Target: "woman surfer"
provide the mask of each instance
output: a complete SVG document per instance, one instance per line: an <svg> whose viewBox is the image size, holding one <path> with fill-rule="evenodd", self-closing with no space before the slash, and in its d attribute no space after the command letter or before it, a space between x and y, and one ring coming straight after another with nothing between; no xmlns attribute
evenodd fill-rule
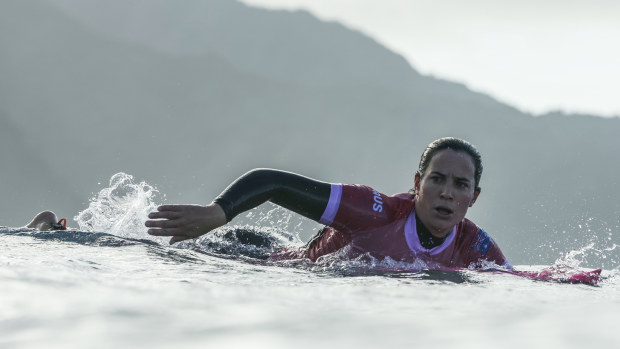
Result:
<svg viewBox="0 0 620 349"><path fill-rule="evenodd" d="M507 268L511 267L496 243L481 229L465 217L468 209L476 202L481 190L479 186L482 170L481 155L469 142L454 138L441 138L431 143L423 153L414 180L414 188L407 193L388 196L365 186L333 184L318 181L289 172L267 169L259 169L248 172L233 183L209 205L164 205L148 215L150 219L145 223L149 234L157 236L171 236L170 243L196 238L231 221L236 215L269 201L316 221L326 225L305 247L277 252L271 255L272 260L299 258L308 258L315 261L322 256L339 251L346 258L353 258L362 254L368 254L379 259L388 257L396 261L411 262L422 259L429 267L471 267L485 260Z"/></svg>

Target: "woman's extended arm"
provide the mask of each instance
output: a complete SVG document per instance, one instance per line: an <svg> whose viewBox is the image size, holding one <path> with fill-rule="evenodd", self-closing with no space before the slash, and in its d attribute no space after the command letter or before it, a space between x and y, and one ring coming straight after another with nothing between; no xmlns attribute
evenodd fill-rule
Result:
<svg viewBox="0 0 620 349"><path fill-rule="evenodd" d="M146 221L146 226L154 229L149 229L148 234L162 236L172 236L170 243L176 242L197 237L231 221L234 217L267 201L272 202L315 221L319 221L328 203L331 190L331 184L314 180L294 173L269 169L257 169L249 172L239 178L228 187L209 206L189 205L165 205L158 207L158 211L149 214L149 219L159 219Z"/></svg>

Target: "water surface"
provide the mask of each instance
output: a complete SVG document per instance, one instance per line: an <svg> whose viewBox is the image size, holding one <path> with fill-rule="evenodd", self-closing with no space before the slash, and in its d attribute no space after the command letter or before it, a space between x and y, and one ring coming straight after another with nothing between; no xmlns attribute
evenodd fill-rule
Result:
<svg viewBox="0 0 620 349"><path fill-rule="evenodd" d="M0 290L0 348L206 348L314 348L318 346L345 348L406 347L473 348L497 347L510 348L543 347L547 348L616 347L620 346L620 334L616 328L620 318L620 280L618 268L603 270L603 278L597 286L535 281L510 275L467 270L452 272L411 269L402 271L402 265L377 261L325 259L315 264L308 261L269 263L259 258L268 250L245 245L225 237L228 227L209 237L171 247L163 241L149 238L142 227L144 214L154 207L152 187L122 177L111 183L108 194L94 197L89 206L75 217L80 229L73 231L39 232L23 228L0 228ZM274 236L282 244L300 244L295 233L258 226L258 231ZM578 253L567 253L562 263L578 268ZM539 270L546 266L515 266L523 270Z"/></svg>

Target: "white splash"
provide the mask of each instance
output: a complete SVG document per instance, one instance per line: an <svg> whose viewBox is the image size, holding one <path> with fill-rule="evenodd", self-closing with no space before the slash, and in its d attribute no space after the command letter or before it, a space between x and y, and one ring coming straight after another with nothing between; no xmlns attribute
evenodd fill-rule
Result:
<svg viewBox="0 0 620 349"><path fill-rule="evenodd" d="M282 207L271 203L266 203L260 206L251 210L244 217L249 221L247 225L256 227L260 227L261 230L268 231L274 236L294 244L301 244L305 242L299 237L303 234L304 228L304 222L310 222L314 231L318 231L320 228L306 218Z"/></svg>
<svg viewBox="0 0 620 349"><path fill-rule="evenodd" d="M138 183L134 183L134 177L128 174L120 172L111 177L109 187L103 189L90 200L89 207L77 214L74 218L81 230L107 233L117 236L138 239L150 239L163 243L163 239L150 236L146 232L147 230L144 225L149 212L155 211L158 205L153 200L158 193L157 189L143 181Z"/></svg>

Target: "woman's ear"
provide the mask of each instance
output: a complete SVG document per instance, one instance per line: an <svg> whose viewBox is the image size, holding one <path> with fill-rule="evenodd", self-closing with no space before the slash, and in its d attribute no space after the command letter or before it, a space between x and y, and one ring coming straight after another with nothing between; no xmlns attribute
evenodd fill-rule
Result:
<svg viewBox="0 0 620 349"><path fill-rule="evenodd" d="M469 207L472 207L476 201L478 197L481 192L481 188L476 188L474 194L473 198L470 202Z"/></svg>
<svg viewBox="0 0 620 349"><path fill-rule="evenodd" d="M420 186L421 178L419 173L417 171L414 178L414 188L416 195L418 194L420 190Z"/></svg>

